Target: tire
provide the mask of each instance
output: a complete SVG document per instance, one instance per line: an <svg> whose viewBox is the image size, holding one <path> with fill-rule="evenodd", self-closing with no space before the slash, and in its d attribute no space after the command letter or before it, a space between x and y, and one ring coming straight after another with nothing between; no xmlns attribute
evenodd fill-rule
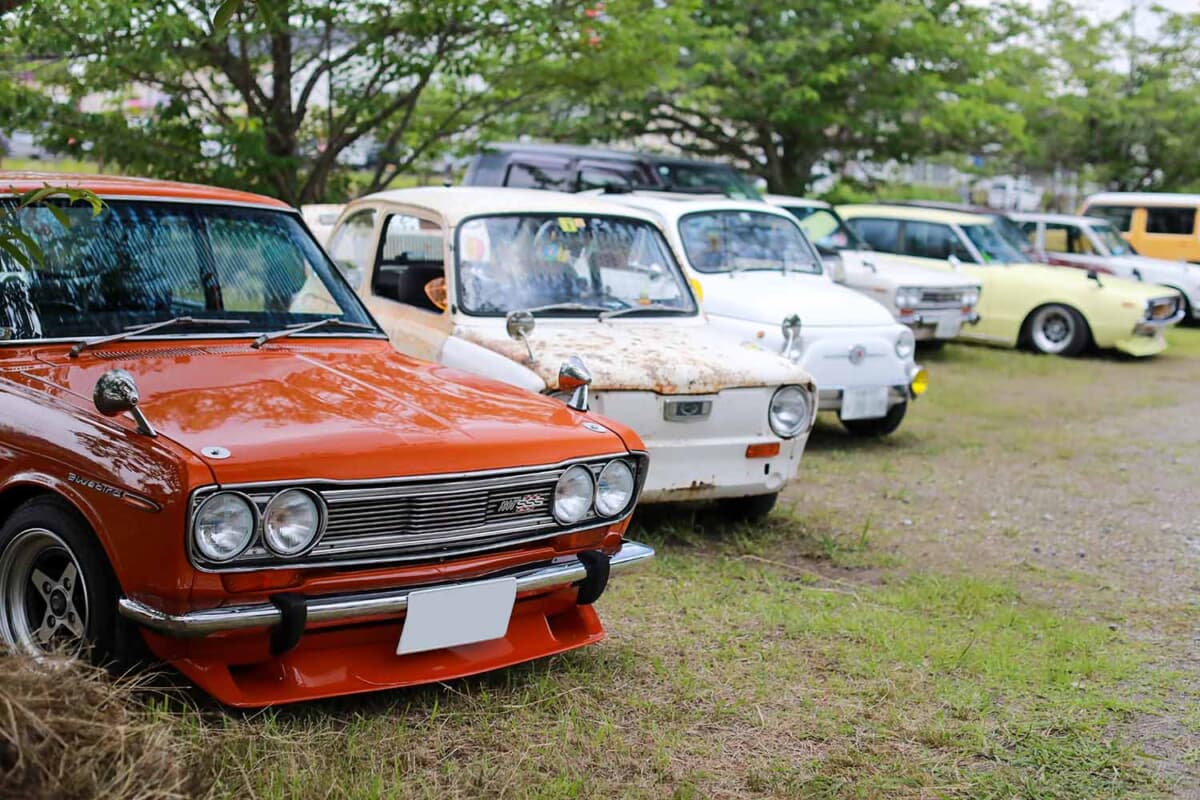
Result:
<svg viewBox="0 0 1200 800"><path fill-rule="evenodd" d="M1090 340L1090 333L1085 320L1074 308L1060 304L1048 304L1033 311L1027 320L1025 328L1027 341L1035 351L1043 354L1069 357L1079 355L1087 346Z"/></svg>
<svg viewBox="0 0 1200 800"><path fill-rule="evenodd" d="M718 500L718 507L723 515L734 521L751 522L756 522L766 518L776 505L778 498L778 492L769 494Z"/></svg>
<svg viewBox="0 0 1200 800"><path fill-rule="evenodd" d="M71 506L57 497L43 496L24 502L0 527L0 642L12 651L49 663L84 657L101 664L123 659L125 647L121 647L129 628L117 615L117 584L105 554L87 524Z"/></svg>
<svg viewBox="0 0 1200 800"><path fill-rule="evenodd" d="M880 437L888 435L896 431L907 413L908 400L891 407L884 417L870 419L840 420L842 424L852 435L864 437Z"/></svg>

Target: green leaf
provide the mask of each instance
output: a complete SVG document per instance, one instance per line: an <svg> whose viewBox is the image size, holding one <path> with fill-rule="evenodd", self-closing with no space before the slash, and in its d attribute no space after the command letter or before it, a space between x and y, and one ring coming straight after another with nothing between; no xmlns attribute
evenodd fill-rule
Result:
<svg viewBox="0 0 1200 800"><path fill-rule="evenodd" d="M212 24L214 31L222 30L226 28L233 15L241 6L242 0L223 0L213 18Z"/></svg>

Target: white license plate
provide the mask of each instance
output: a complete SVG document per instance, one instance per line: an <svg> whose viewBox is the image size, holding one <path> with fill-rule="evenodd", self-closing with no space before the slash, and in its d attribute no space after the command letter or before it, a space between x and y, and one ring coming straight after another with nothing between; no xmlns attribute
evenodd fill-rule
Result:
<svg viewBox="0 0 1200 800"><path fill-rule="evenodd" d="M944 318L937 321L935 329L935 338L942 339L947 339L956 337L959 333L961 329L961 320L957 318Z"/></svg>
<svg viewBox="0 0 1200 800"><path fill-rule="evenodd" d="M516 596L516 578L508 577L454 586L439 587L414 591L409 595L407 613L397 648L397 654L414 653L496 639L506 634Z"/></svg>
<svg viewBox="0 0 1200 800"><path fill-rule="evenodd" d="M842 419L847 420L877 418L885 416L888 410L888 387L867 387L843 390L842 405L840 415Z"/></svg>

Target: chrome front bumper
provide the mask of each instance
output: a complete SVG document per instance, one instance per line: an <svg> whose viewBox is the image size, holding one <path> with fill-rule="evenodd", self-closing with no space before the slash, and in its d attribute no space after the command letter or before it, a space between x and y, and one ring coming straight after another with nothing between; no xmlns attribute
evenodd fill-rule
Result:
<svg viewBox="0 0 1200 800"><path fill-rule="evenodd" d="M163 612L129 597L119 599L119 614L160 634L180 638L197 638L223 632L274 627L283 621L283 610L271 602L199 610L177 615ZM307 623L391 616L406 611L410 592L426 587L420 587L305 598ZM577 556L569 559L514 573L517 593L567 586L588 578L587 566ZM622 572L654 557L654 551L651 547L627 540L609 562L610 573ZM486 580L496 576L490 575L479 579Z"/></svg>
<svg viewBox="0 0 1200 800"><path fill-rule="evenodd" d="M1178 323L1184 319L1186 312L1184 304L1181 302L1175 314L1168 318L1159 320L1147 320L1143 319L1136 324L1133 331L1134 335L1147 336L1153 336L1169 327Z"/></svg>

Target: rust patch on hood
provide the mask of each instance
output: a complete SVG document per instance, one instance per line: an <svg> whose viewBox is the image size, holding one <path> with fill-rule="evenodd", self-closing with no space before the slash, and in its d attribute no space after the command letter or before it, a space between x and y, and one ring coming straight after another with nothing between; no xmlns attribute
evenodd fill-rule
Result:
<svg viewBox="0 0 1200 800"><path fill-rule="evenodd" d="M728 388L771 386L788 383L810 384L812 380L805 370L754 342L739 343L712 330L708 325L625 325L588 321L569 325L539 323L529 338L534 357L531 363L524 344L508 338L504 331L458 325L452 334L504 356L534 371L551 390L557 389L559 365L571 355L579 355L593 375L592 389L599 391L629 390L654 392L658 394L712 394Z"/></svg>

